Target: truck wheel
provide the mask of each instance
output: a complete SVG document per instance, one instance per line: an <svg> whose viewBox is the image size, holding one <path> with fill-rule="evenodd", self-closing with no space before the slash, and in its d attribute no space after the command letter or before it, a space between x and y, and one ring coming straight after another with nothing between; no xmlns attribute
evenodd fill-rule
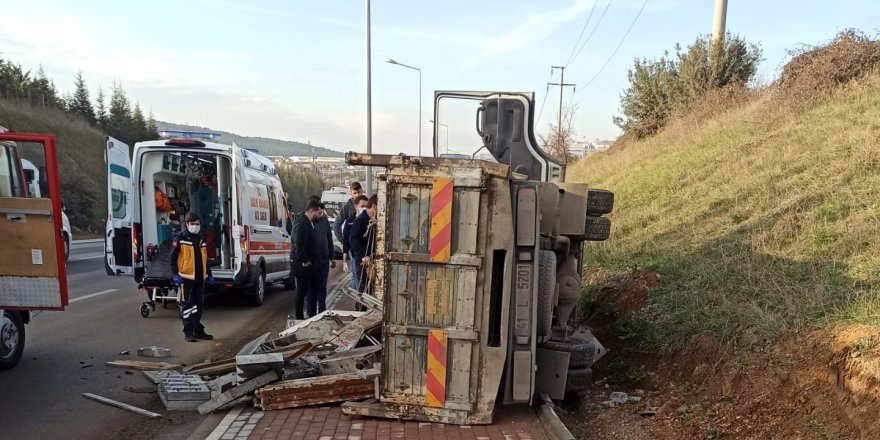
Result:
<svg viewBox="0 0 880 440"><path fill-rule="evenodd" d="M568 371L566 385L566 392L574 393L586 391L589 386L592 382L592 369L588 368L583 368L581 369L571 369Z"/></svg>
<svg viewBox="0 0 880 440"><path fill-rule="evenodd" d="M575 338L569 338L568 342L552 341L547 341L542 344L542 348L557 351L570 353L569 368L583 368L591 366L594 359L596 348L591 344L583 340Z"/></svg>
<svg viewBox="0 0 880 440"><path fill-rule="evenodd" d="M556 283L556 256L554 252L549 250L539 250L539 279L538 288L537 321L536 326L537 336L547 336L551 334L553 307Z"/></svg>
<svg viewBox="0 0 880 440"><path fill-rule="evenodd" d="M611 224L610 219L603 217L586 216L585 232L583 238L585 241L602 241L607 240L610 234Z"/></svg>
<svg viewBox="0 0 880 440"><path fill-rule="evenodd" d="M589 189L587 199L587 216L599 216L610 213L612 211L614 203L614 193L610 191L601 189Z"/></svg>
<svg viewBox="0 0 880 440"><path fill-rule="evenodd" d="M23 353L25 342L25 333L24 322L19 311L4 311L2 316L0 316L0 370L6 370L15 367L18 363Z"/></svg>
<svg viewBox="0 0 880 440"><path fill-rule="evenodd" d="M251 294L247 296L248 305L256 307L263 305L264 301L266 288L265 277L265 272L261 265L259 266L258 273Z"/></svg>

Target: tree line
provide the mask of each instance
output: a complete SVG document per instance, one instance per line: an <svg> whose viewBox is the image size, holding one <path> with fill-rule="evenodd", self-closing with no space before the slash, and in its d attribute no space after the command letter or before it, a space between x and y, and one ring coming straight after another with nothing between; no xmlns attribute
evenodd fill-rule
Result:
<svg viewBox="0 0 880 440"><path fill-rule="evenodd" d="M48 78L42 66L35 72L25 69L18 63L0 58L0 97L13 101L23 101L34 105L52 108L61 110L72 116L81 118L102 131L130 145L136 142L159 138L155 119L152 113L145 115L139 104L131 102L121 84L114 82L109 91L109 98L99 86L93 104L90 92L81 71L75 76L75 87L73 93L60 93L52 79Z"/></svg>

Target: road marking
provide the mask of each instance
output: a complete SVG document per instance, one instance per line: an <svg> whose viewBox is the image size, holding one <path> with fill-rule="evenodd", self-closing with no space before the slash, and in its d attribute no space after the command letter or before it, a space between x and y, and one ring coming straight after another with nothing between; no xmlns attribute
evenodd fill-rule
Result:
<svg viewBox="0 0 880 440"><path fill-rule="evenodd" d="M96 259L104 258L104 254L100 255L89 256L77 257L72 257L67 261L80 261Z"/></svg>
<svg viewBox="0 0 880 440"><path fill-rule="evenodd" d="M75 302L83 300L113 292L120 290L118 289L109 289L102 291L98 292L76 298L69 301L70 305L71 304Z"/></svg>

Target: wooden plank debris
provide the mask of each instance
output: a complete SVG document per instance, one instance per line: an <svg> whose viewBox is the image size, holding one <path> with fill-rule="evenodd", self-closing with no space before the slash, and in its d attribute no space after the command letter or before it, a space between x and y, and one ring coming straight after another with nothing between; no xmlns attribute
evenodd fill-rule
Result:
<svg viewBox="0 0 880 440"><path fill-rule="evenodd" d="M217 376L237 371L235 358L218 361L198 364L187 367L183 371L188 374L194 374L212 376ZM294 359L306 353L312 348L312 344L307 341L302 341L291 345L278 348L267 353L281 353L285 362Z"/></svg>
<svg viewBox="0 0 880 440"><path fill-rule="evenodd" d="M331 403L370 398L375 394L375 379L379 374L379 370L371 369L359 372L286 381L263 387L256 392L256 406L264 410L273 410Z"/></svg>
<svg viewBox="0 0 880 440"><path fill-rule="evenodd" d="M83 393L82 395L87 398L93 400L118 408L132 412L151 418L158 418L162 415L120 402L104 397L89 393Z"/></svg>
<svg viewBox="0 0 880 440"><path fill-rule="evenodd" d="M329 341L337 346L337 352L353 349L364 335L365 332L371 328L378 326L382 320L382 311L378 310L373 310L364 315L357 318L352 322L343 328L339 334L334 338Z"/></svg>
<svg viewBox="0 0 880 440"><path fill-rule="evenodd" d="M176 370L181 368L182 366L178 364L173 364L165 362L135 361L134 360L119 360L115 361L110 361L105 363L105 365L113 367L141 370Z"/></svg>

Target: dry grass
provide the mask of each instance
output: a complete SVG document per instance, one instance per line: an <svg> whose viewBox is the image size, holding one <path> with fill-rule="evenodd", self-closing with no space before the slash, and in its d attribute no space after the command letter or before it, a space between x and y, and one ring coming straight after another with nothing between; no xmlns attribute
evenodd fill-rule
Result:
<svg viewBox="0 0 880 440"><path fill-rule="evenodd" d="M103 221L106 216L106 173L103 154L104 135L79 118L75 118L59 110L35 106L22 102L16 102L0 99L0 125L19 132L47 133L55 135L57 144L62 193L72 225L80 229L103 230Z"/></svg>
<svg viewBox="0 0 880 440"><path fill-rule="evenodd" d="M837 320L880 321L880 200L876 195L880 185L880 75L873 75L843 87L828 99L809 107L783 107L768 94L734 106L711 118L685 118L675 121L655 137L642 141L626 141L605 153L595 155L569 168L569 179L616 191L617 197L611 240L591 248L588 263L619 271L635 268L656 271L664 277L660 288L650 296L652 314L641 317L653 324L663 344L674 345L705 330L746 347L763 347L781 333Z"/></svg>

